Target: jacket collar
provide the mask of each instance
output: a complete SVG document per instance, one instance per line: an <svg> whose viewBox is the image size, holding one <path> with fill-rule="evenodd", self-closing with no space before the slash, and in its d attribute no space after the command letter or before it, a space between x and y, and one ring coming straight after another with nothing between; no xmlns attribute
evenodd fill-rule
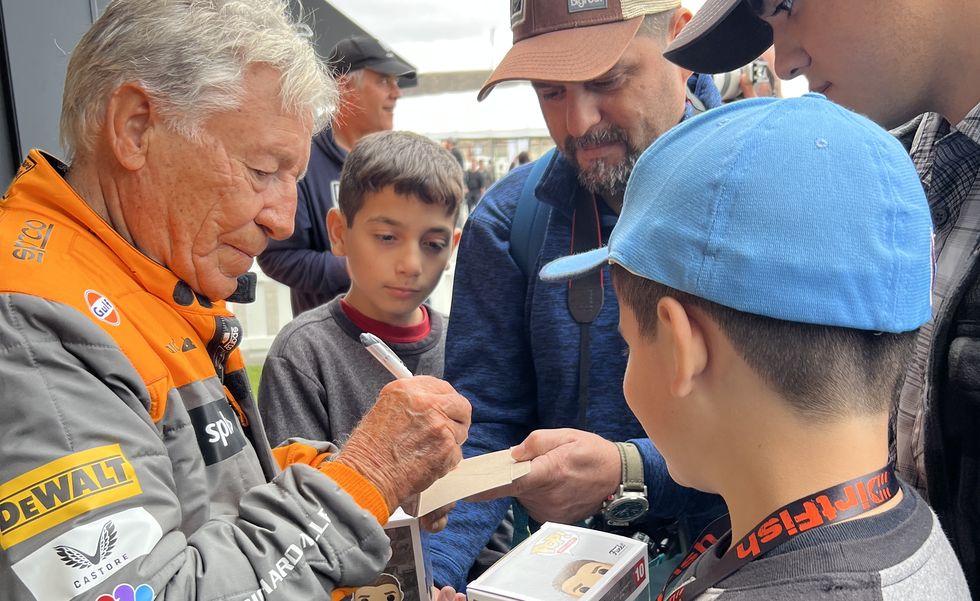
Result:
<svg viewBox="0 0 980 601"><path fill-rule="evenodd" d="M223 316L231 316L223 301L212 301L195 292L169 269L146 256L123 238L82 199L64 178L69 169L60 159L36 149L31 151L15 178L14 186L42 187L42 192L33 195L65 218L75 222L78 227L89 231L106 245L110 252L132 275L143 288L167 303L185 310L193 308ZM244 288L240 277L239 289Z"/></svg>

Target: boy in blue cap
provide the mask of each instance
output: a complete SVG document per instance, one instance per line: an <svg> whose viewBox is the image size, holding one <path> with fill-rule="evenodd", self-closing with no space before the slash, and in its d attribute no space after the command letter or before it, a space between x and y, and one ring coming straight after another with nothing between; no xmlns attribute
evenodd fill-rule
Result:
<svg viewBox="0 0 980 601"><path fill-rule="evenodd" d="M554 261L541 272L544 279L563 281L609 262L621 309L620 328L631 350L623 385L627 400L679 483L723 496L731 514L706 530L660 596L668 601L766 599L969 599L963 574L936 518L918 494L896 477L888 459L887 422L918 328L930 318L932 235L929 210L914 167L900 143L870 121L814 94L791 100L757 99L732 104L676 126L643 154L631 175L621 216L607 248Z"/></svg>

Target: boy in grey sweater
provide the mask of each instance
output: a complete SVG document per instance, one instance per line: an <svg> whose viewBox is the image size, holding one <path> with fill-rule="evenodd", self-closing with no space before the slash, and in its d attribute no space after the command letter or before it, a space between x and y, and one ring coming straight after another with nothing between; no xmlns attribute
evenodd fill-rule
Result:
<svg viewBox="0 0 980 601"><path fill-rule="evenodd" d="M382 387L393 378L368 352L358 339L362 332L372 333L387 343L413 374L442 377L446 318L424 304L446 267L461 234L456 224L464 189L462 169L450 154L433 141L412 133L393 131L369 135L358 142L349 154L341 174L339 207L328 212L327 225L333 254L346 257L352 285L346 295L297 317L278 334L265 361L260 386L259 407L270 442L295 437L342 442L372 405Z"/></svg>

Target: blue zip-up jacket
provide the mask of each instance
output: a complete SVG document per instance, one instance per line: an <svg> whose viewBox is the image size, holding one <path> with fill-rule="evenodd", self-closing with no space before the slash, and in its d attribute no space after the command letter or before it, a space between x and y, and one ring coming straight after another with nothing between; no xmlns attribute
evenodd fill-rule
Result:
<svg viewBox="0 0 980 601"><path fill-rule="evenodd" d="M525 276L509 252L510 231L518 200L532 164L514 169L486 193L468 221L461 240L454 278L452 317L447 331L445 377L472 405L472 424L463 451L466 458L519 444L534 429L577 427L580 328L567 309L567 286L545 283ZM619 312L608 269L604 269L604 304L590 331L590 378L587 415L588 430L610 440L636 443L643 457L651 518L698 516L694 534L712 517L724 511L719 497L681 487L670 479L664 461L626 404L622 388L627 349L618 331ZM432 537L431 552L435 583L465 590L468 571L504 516L513 499L503 498L481 503L460 502L450 516L448 528ZM534 273L552 259L570 254L574 196L579 184L574 168L561 156L543 175L535 196L553 207ZM689 86L709 108L721 103L709 76L692 76ZM602 241L605 245L618 217L601 201L599 205Z"/></svg>
<svg viewBox="0 0 980 601"><path fill-rule="evenodd" d="M271 240L267 248L257 259L259 265L268 276L290 287L291 303L294 317L305 311L324 304L349 288L350 283L345 260L332 254L326 226L326 215L330 208L336 206L340 174L347 152L337 145L330 130L325 130L313 138L309 163L306 175L297 185L298 196L294 231L290 238L281 241Z"/></svg>

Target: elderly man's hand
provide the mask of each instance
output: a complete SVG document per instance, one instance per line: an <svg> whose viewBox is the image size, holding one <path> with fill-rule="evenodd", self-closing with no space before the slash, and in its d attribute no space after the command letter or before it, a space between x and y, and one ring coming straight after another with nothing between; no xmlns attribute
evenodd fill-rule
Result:
<svg viewBox="0 0 980 601"><path fill-rule="evenodd" d="M383 388L374 407L363 418L335 460L351 467L375 485L384 497L389 509L393 510L414 494L419 493L458 464L462 457L460 446L466 439L470 422L471 405L446 382L428 375L394 381Z"/></svg>
<svg viewBox="0 0 980 601"><path fill-rule="evenodd" d="M597 513L606 497L614 492L620 483L622 470L620 454L614 443L592 433L573 429L535 430L520 444L512 448L512 457L518 461L531 460L530 473L516 480L512 484L469 497L469 501L480 501L506 496L516 497L527 510L529 515L538 522L552 521L562 523L570 523L582 520Z"/></svg>

